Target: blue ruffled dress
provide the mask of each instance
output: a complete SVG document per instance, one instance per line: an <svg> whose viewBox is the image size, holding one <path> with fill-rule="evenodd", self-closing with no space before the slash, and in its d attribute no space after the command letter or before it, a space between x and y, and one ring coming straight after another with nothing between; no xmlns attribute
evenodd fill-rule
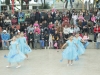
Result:
<svg viewBox="0 0 100 75"><path fill-rule="evenodd" d="M75 44L79 47L77 49L78 55L80 55L84 54L85 50L84 46L81 41L81 37L76 38L75 36L74 38L74 40Z"/></svg>
<svg viewBox="0 0 100 75"><path fill-rule="evenodd" d="M20 49L19 51L17 47L18 43L19 42L14 41L16 42L12 42L10 43L11 45L9 47L9 52L7 56L5 54L6 59L7 57L8 62L13 63L19 62L23 61L26 57L21 51L20 53Z"/></svg>
<svg viewBox="0 0 100 75"><path fill-rule="evenodd" d="M24 37L20 37L18 41L19 41L19 47L21 52L25 54L27 54L31 52L32 51L30 47L28 46L26 42L26 38Z"/></svg>
<svg viewBox="0 0 100 75"><path fill-rule="evenodd" d="M67 47L65 49L62 53L62 59L65 59L72 60L76 59L78 55L76 46L74 42L75 41L71 41L69 40L65 43L67 43Z"/></svg>

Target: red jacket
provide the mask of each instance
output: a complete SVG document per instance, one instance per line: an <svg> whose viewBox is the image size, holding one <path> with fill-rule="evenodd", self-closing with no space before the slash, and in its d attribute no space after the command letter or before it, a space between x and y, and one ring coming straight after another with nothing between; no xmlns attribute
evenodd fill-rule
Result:
<svg viewBox="0 0 100 75"><path fill-rule="evenodd" d="M17 19L13 19L12 20L11 19L12 25L17 24Z"/></svg>
<svg viewBox="0 0 100 75"><path fill-rule="evenodd" d="M69 22L66 20L62 22L62 27L65 27L65 25L69 26Z"/></svg>
<svg viewBox="0 0 100 75"><path fill-rule="evenodd" d="M63 17L62 19L63 21L67 20L67 22L69 22L69 18L67 17Z"/></svg>
<svg viewBox="0 0 100 75"><path fill-rule="evenodd" d="M93 29L94 33L100 33L100 27L96 28L98 27L94 27L94 31Z"/></svg>
<svg viewBox="0 0 100 75"><path fill-rule="evenodd" d="M81 34L78 35L83 38L83 35Z"/></svg>

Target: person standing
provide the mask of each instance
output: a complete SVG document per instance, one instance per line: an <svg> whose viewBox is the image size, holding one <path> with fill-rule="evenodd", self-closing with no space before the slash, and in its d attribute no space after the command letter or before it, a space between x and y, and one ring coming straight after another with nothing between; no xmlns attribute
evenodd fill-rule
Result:
<svg viewBox="0 0 100 75"><path fill-rule="evenodd" d="M37 31L34 33L34 49L37 49L37 44L39 43L40 37L40 36Z"/></svg>
<svg viewBox="0 0 100 75"><path fill-rule="evenodd" d="M32 50L34 47L34 35L32 31L30 31L28 35L28 43L29 47L31 42L32 45Z"/></svg>

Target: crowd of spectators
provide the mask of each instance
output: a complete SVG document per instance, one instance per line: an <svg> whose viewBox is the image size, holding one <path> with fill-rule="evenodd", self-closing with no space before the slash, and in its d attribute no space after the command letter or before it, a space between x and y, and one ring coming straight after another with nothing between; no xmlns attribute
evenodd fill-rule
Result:
<svg viewBox="0 0 100 75"><path fill-rule="evenodd" d="M79 32L81 37L83 37L85 33L94 35L94 40L92 41L96 42L98 39L97 48L99 43L100 45L100 35L98 35L100 32L100 10L94 11L96 12L85 11L85 12L73 10L70 11L68 10L61 11L53 9L49 11L48 10L44 10L40 12L39 10L33 11L29 11L25 13L26 12L20 11L15 11L15 13L13 15L8 13L7 11L1 13L0 18L0 26L2 30L1 34L1 38L2 46L4 47L7 42L7 47L9 46L9 42L7 40L11 39L13 35L18 34L20 34L20 32L24 32L26 38L29 45L32 44L32 48L35 49L37 49L37 44L40 44L41 49L51 48L60 49L63 43L65 43L67 41L69 33L74 35ZM19 26L19 28L16 27Z"/></svg>

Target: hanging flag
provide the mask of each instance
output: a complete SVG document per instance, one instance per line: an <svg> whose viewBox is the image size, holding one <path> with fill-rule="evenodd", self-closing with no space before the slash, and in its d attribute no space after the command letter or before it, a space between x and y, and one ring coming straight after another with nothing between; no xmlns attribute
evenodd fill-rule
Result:
<svg viewBox="0 0 100 75"><path fill-rule="evenodd" d="M14 15L14 0L12 0L12 12Z"/></svg>

